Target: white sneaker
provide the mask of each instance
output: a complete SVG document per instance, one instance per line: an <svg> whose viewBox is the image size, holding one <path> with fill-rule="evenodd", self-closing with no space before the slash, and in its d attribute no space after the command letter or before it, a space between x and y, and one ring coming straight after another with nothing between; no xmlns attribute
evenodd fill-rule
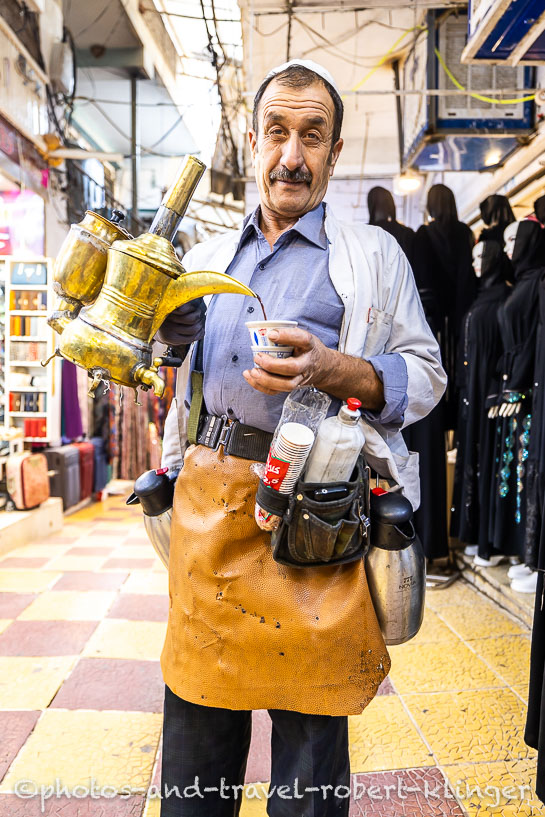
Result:
<svg viewBox="0 0 545 817"><path fill-rule="evenodd" d="M503 555L495 555L491 556L488 560L480 557L477 554L474 559L474 565L478 566L487 567L495 567L507 558Z"/></svg>
<svg viewBox="0 0 545 817"><path fill-rule="evenodd" d="M463 552L465 556L476 556L478 553L478 545L466 545Z"/></svg>
<svg viewBox="0 0 545 817"><path fill-rule="evenodd" d="M514 579L511 583L511 587L514 592L531 594L536 592L537 580L538 576L537 571L531 573L531 575L524 578L520 578Z"/></svg>
<svg viewBox="0 0 545 817"><path fill-rule="evenodd" d="M530 568L523 564L518 564L513 566L509 569L507 574L509 579L521 579L530 576L533 572Z"/></svg>

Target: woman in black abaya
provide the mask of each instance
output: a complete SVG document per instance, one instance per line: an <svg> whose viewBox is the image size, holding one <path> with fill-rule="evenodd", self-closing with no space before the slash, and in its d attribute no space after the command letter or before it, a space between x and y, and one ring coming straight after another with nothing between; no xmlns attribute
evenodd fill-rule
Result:
<svg viewBox="0 0 545 817"><path fill-rule="evenodd" d="M414 268L418 286L431 291L431 301L434 311L432 328L437 331L441 349L442 362L449 379L444 399L443 397L445 429L455 429L458 399L456 384L456 359L463 318L476 296L476 279L472 264L472 249L475 243L473 234L468 226L459 221L454 196L451 190L443 184L431 186L428 194L427 208L432 221L420 227L416 234Z"/></svg>
<svg viewBox="0 0 545 817"><path fill-rule="evenodd" d="M497 313L498 309L510 292L506 281L511 277L510 263L502 247L497 241L487 240L474 247L475 271L480 272L478 296L463 319L459 353L458 383L460 390L459 420L451 535L470 545L478 545L481 517L486 523L483 529L487 530L490 499L489 485L494 478L494 465L492 454L494 439L494 423L489 419L485 405L487 397L491 391L502 349Z"/></svg>
<svg viewBox="0 0 545 817"><path fill-rule="evenodd" d="M506 227L515 221L515 217L511 208L509 201L506 196L494 194L489 196L480 203L480 208L481 216L485 225L479 237L478 241L494 240L503 246L503 236Z"/></svg>
<svg viewBox="0 0 545 817"><path fill-rule="evenodd" d="M490 538L494 551L491 555L516 555L524 559L526 517L528 508L528 470L531 447L532 404L531 391L533 386L539 313L539 285L545 271L545 232L536 220L527 220L519 223L517 231L514 224L506 230L506 238L511 230L514 243L512 258L515 282L511 293L498 312L498 317L503 349L500 365L502 390L496 403L506 406L515 404L518 408L516 413L498 417L496 432L496 447L498 462L490 522ZM489 558L479 546L479 557Z"/></svg>
<svg viewBox="0 0 545 817"><path fill-rule="evenodd" d="M387 190L380 186L376 186L369 191L367 200L369 213L369 224L380 227L394 236L400 245L408 259L410 264L413 264L414 247L415 233L411 228L407 227L396 220L396 207L392 194Z"/></svg>

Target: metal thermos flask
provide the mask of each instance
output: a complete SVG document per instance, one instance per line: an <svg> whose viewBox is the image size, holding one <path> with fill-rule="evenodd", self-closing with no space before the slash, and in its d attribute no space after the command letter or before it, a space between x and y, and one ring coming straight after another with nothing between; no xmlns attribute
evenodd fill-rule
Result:
<svg viewBox="0 0 545 817"><path fill-rule="evenodd" d="M164 565L168 568L169 560L171 522L174 490L177 473L168 476L168 467L144 472L134 483L134 491L126 501L126 505L141 504L144 515L144 525L149 538L154 548Z"/></svg>
<svg viewBox="0 0 545 817"><path fill-rule="evenodd" d="M377 617L386 645L401 644L411 639L418 633L423 620L426 582L426 569L424 552L420 541L416 535L412 521L413 511L410 501L399 493L385 491L377 487L371 491L371 546L366 558L366 571L369 588Z"/></svg>

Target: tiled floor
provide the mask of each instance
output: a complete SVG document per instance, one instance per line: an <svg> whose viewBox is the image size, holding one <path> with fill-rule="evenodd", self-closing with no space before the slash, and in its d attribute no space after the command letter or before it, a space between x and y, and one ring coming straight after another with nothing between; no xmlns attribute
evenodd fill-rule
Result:
<svg viewBox="0 0 545 817"><path fill-rule="evenodd" d="M159 800L145 796L150 786L157 785L163 690L159 661L168 609L167 575L144 533L139 509L127 508L119 496L66 518L63 533L10 552L0 562L0 817L55 817L159 817ZM530 633L466 584L458 583L449 588L428 592L426 618L417 639L391 650L393 671L363 715L349 718L352 783L350 817L538 817L545 809L533 793L536 756L523 742L530 642ZM256 712L241 817L265 817L270 765L270 720L266 712Z"/></svg>

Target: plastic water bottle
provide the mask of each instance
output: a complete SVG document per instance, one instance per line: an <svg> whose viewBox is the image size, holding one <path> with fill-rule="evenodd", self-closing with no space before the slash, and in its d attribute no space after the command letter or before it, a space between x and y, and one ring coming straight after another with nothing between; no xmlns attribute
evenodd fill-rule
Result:
<svg viewBox="0 0 545 817"><path fill-rule="evenodd" d="M365 442L365 436L359 425L361 402L355 398L349 398L346 405L342 406L338 415L323 420L319 427L316 440L309 457L305 474L305 481L315 483L330 483L350 480L359 455Z"/></svg>

